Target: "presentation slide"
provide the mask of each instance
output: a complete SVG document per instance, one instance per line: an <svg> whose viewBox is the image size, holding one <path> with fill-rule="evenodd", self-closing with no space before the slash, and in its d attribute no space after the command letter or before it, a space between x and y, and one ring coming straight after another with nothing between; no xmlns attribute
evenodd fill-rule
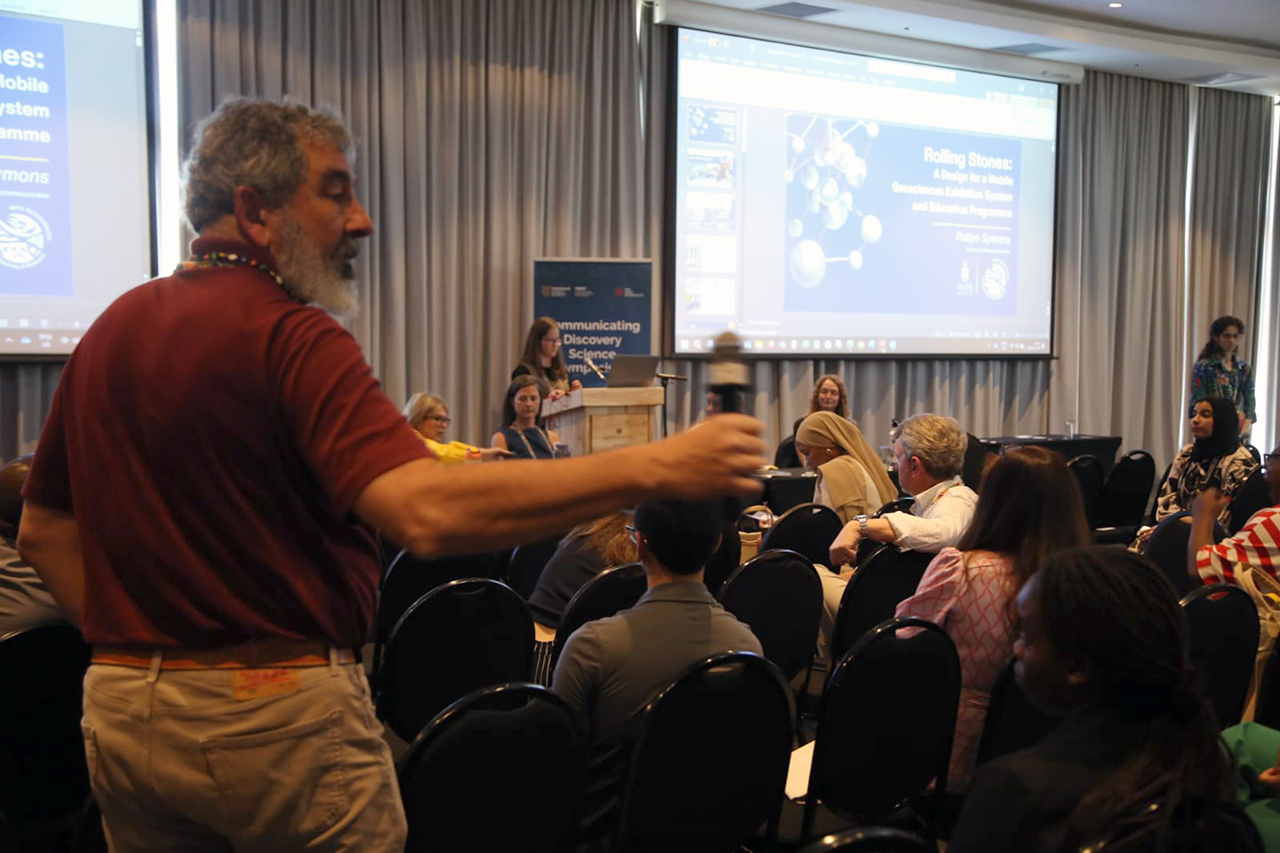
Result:
<svg viewBox="0 0 1280 853"><path fill-rule="evenodd" d="M146 280L151 274L151 238L146 121L145 74L141 0L0 0L0 356L69 354L97 315L120 293Z"/></svg>
<svg viewBox="0 0 1280 853"><path fill-rule="evenodd" d="M752 353L777 356L1050 355L1053 295L1053 236L1058 90L1052 84L682 29L678 31L675 137L673 355L708 354L717 333L733 329Z"/></svg>

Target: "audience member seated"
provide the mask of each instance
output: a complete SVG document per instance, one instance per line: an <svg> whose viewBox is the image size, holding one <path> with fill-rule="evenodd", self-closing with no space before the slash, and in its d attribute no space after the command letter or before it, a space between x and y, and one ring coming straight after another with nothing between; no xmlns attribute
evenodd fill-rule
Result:
<svg viewBox="0 0 1280 853"><path fill-rule="evenodd" d="M622 736L627 720L655 694L693 664L715 654L731 651L763 652L760 644L749 628L722 608L703 585L703 565L719 544L722 525L719 502L662 500L645 504L636 509L634 527L638 555L648 577L648 590L635 606L612 617L587 623L571 635L555 667L552 688L585 716L592 745L592 768L583 806L583 843L588 847L606 833L620 793Z"/></svg>
<svg viewBox="0 0 1280 853"><path fill-rule="evenodd" d="M823 411L831 412L843 418L847 418L849 411L848 393L842 380L836 374L827 374L820 377L815 384L812 392L810 404L806 417L815 413ZM775 453L775 468L796 468L801 466L801 460L796 445L796 433L804 418L800 418L794 423L792 435L782 440Z"/></svg>
<svg viewBox="0 0 1280 853"><path fill-rule="evenodd" d="M1182 448L1173 461L1168 475L1157 496L1155 518L1157 522L1191 507L1192 498L1210 486L1218 486L1226 496L1231 496L1259 466L1250 451L1240 443L1235 405L1221 396L1210 396L1195 404L1190 424L1194 441ZM1218 520L1225 525L1230 521L1229 508L1224 508ZM1140 542L1149 537L1152 528L1144 528L1138 532Z"/></svg>
<svg viewBox="0 0 1280 853"><path fill-rule="evenodd" d="M441 398L433 394L421 392L411 396L405 407L403 413L410 424L422 437L426 445L443 462L452 464L468 461L488 461L513 455L499 448L478 448L459 441L444 443L444 433L450 422L449 413Z"/></svg>
<svg viewBox="0 0 1280 853"><path fill-rule="evenodd" d="M1225 730L1221 735L1238 763L1235 800L1258 830L1267 853L1280 853L1280 765L1280 731L1252 722L1243 722Z"/></svg>
<svg viewBox="0 0 1280 853"><path fill-rule="evenodd" d="M16 539L23 506L22 489L33 458L32 453L14 458L0 469L0 637L9 633L65 620L46 587L31 565L22 558L16 549Z"/></svg>
<svg viewBox="0 0 1280 853"><path fill-rule="evenodd" d="M1275 506L1267 507L1255 513L1238 532L1216 544L1213 543L1213 528L1224 507L1229 507L1231 498L1214 486L1196 495L1191 504L1192 528L1188 545L1188 569L1193 578L1202 579L1206 584L1227 583L1242 586L1257 600L1256 588L1264 583L1268 592L1277 586L1277 568L1280 564L1280 445L1265 457L1265 475Z"/></svg>
<svg viewBox="0 0 1280 853"><path fill-rule="evenodd" d="M557 549L544 568L528 601L535 623L535 681L546 684L550 679L549 665L554 641L567 605L582 585L606 568L635 562L637 558L635 545L629 529L634 514L627 510L615 512L574 528L561 541Z"/></svg>
<svg viewBox="0 0 1280 853"><path fill-rule="evenodd" d="M1067 715L1062 725L1032 748L1007 755L979 768L948 847L948 853L1050 853L1079 849L1155 800L1172 813L1182 799L1230 800L1234 786L1232 761L1222 747L1211 712L1193 675L1184 618L1173 585L1157 568L1131 551L1105 546L1071 550L1050 556L1016 596L1020 632L1015 645L1015 675L1030 699L1040 706Z"/></svg>
<svg viewBox="0 0 1280 853"><path fill-rule="evenodd" d="M889 542L904 550L938 553L943 547L956 545L973 518L978 495L960 480L968 436L952 418L931 414L920 414L903 421L891 434L900 487L916 499L910 513L892 512L878 518L857 518L847 523L830 547L831 568L852 564L863 537L878 542ZM820 647L826 648L846 585L854 569L845 567L838 575L828 570L818 572L824 586L824 615L820 633Z"/></svg>
<svg viewBox="0 0 1280 853"><path fill-rule="evenodd" d="M974 518L956 547L946 547L930 562L915 594L898 605L896 617L921 617L942 626L955 644L961 663L962 685L947 785L949 792L962 793L967 789L974 765L993 685L1013 655L1016 593L1050 553L1089 545L1091 538L1076 480L1060 455L1040 447L1011 448L989 468L980 491Z"/></svg>
<svg viewBox="0 0 1280 853"><path fill-rule="evenodd" d="M549 317L539 317L533 322L527 335L520 363L512 371L511 378L515 379L521 376L531 375L541 380L548 391L548 399L556 399L568 392L583 387L579 380L569 380L567 366L563 358L560 328L555 320Z"/></svg>
<svg viewBox="0 0 1280 853"><path fill-rule="evenodd" d="M517 458L532 459L550 459L555 457L554 445L560 440L558 434L542 426L540 414L543 395L542 382L531 375L521 375L512 381L505 396L503 406L503 427L493 435L491 442L494 448L509 452Z"/></svg>
<svg viewBox="0 0 1280 853"><path fill-rule="evenodd" d="M857 516L871 514L898 494L879 457L866 441L856 425L833 412L823 411L808 415L799 426L796 435L796 448L806 464L819 470L813 501L834 509L842 523L852 522Z"/></svg>

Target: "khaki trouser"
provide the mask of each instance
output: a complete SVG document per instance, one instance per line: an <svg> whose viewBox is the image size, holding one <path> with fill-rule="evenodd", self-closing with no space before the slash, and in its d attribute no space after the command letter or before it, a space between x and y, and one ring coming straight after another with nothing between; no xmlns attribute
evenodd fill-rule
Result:
<svg viewBox="0 0 1280 853"><path fill-rule="evenodd" d="M357 663L278 669L159 669L159 658L151 669L92 664L85 677L83 731L92 787L103 816L104 828L112 853L199 851L271 851L402 851L407 830L391 755L374 715L364 671Z"/></svg>

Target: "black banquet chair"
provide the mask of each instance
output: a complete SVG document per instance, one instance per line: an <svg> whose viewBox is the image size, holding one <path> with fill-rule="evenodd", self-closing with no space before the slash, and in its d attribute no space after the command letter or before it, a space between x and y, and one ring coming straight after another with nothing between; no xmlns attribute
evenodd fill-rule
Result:
<svg viewBox="0 0 1280 853"><path fill-rule="evenodd" d="M1268 655L1264 666L1259 674L1259 683L1254 711L1253 721L1274 729L1280 729L1280 654L1276 654L1280 647L1280 643L1276 643Z"/></svg>
<svg viewBox="0 0 1280 853"><path fill-rule="evenodd" d="M1185 595L1201 587L1201 581L1191 577L1188 570L1187 547L1190 536L1189 511L1183 511L1167 517L1156 526L1146 543L1145 556L1160 569L1172 582L1179 595ZM1213 538L1216 543L1227 534L1220 524L1215 521Z"/></svg>
<svg viewBox="0 0 1280 853"><path fill-rule="evenodd" d="M854 645L861 636L885 620L893 618L899 603L914 594L924 573L934 556L925 552L903 551L892 545L880 546L862 563L850 579L842 596L832 635L831 660L837 660Z"/></svg>
<svg viewBox="0 0 1280 853"><path fill-rule="evenodd" d="M901 497L886 503L875 512L874 517L879 518L891 512L899 512L910 513L915 503L915 497Z"/></svg>
<svg viewBox="0 0 1280 853"><path fill-rule="evenodd" d="M802 849L799 853L937 853L936 845L906 831L892 827L864 826L825 836Z"/></svg>
<svg viewBox="0 0 1280 853"><path fill-rule="evenodd" d="M804 503L790 509L778 518L764 535L760 544L760 551L773 550L790 550L805 556L812 563L825 566L829 561L830 546L843 527L837 514L828 507L813 503Z"/></svg>
<svg viewBox="0 0 1280 853"><path fill-rule="evenodd" d="M960 665L955 646L942 628L919 618L889 619L868 632L835 665L823 691L800 839L808 841L819 801L838 816L853 821L877 821L906 805L931 827L936 827L941 794L945 788L961 685Z"/></svg>
<svg viewBox="0 0 1280 853"><path fill-rule="evenodd" d="M384 651L376 701L378 716L402 739L410 742L427 722L448 705L476 689L498 683L527 680L531 669L533 648L533 619L525 602L506 585L491 579L474 578L451 581L424 595L408 609L393 628Z"/></svg>
<svg viewBox="0 0 1280 853"><path fill-rule="evenodd" d="M1135 528L1141 524L1149 501L1155 478L1156 468L1151 454L1144 450L1134 450L1127 453L1116 462L1106 479L1097 508L1096 527Z"/></svg>
<svg viewBox="0 0 1280 853"><path fill-rule="evenodd" d="M516 547L513 551L505 573L508 585L526 600L531 596L545 567L558 548L563 536L556 536L542 541Z"/></svg>
<svg viewBox="0 0 1280 853"><path fill-rule="evenodd" d="M631 563L604 570L581 586L566 606L553 644L551 664L553 668L571 634L587 622L611 616L634 605L643 595L647 588L647 577L641 563Z"/></svg>
<svg viewBox="0 0 1280 853"><path fill-rule="evenodd" d="M498 559L496 554L480 554L427 559L419 558L402 549L392 560L383 577L374 624L374 642L371 683L376 691L381 674L383 651L392 629L412 604L428 592L450 581L463 578L496 578L498 571Z"/></svg>
<svg viewBox="0 0 1280 853"><path fill-rule="evenodd" d="M1240 721L1253 675L1259 637L1259 619L1253 599L1240 588L1225 584L1215 584L1198 588L1179 601L1186 613L1189 627L1191 658L1204 680L1206 696L1215 713L1220 728L1227 728Z"/></svg>
<svg viewBox="0 0 1280 853"><path fill-rule="evenodd" d="M727 522L722 527L720 544L708 560L704 569L704 584L713 596L717 596L725 581L739 566L741 559L741 539L735 522Z"/></svg>
<svg viewBox="0 0 1280 853"><path fill-rule="evenodd" d="M1085 513L1090 529L1098 526L1097 516L1104 485L1104 477L1101 464L1096 457L1087 454L1074 457L1067 462L1067 466L1075 476L1080 488Z"/></svg>
<svg viewBox="0 0 1280 853"><path fill-rule="evenodd" d="M1248 520L1259 510L1274 505L1267 482L1264 469L1260 468L1249 476L1232 497L1230 509L1230 519L1227 532L1232 535L1242 529Z"/></svg>
<svg viewBox="0 0 1280 853"><path fill-rule="evenodd" d="M767 660L745 651L713 656L691 667L632 717L625 730L629 753L613 849L614 853L715 853L734 851L767 823L769 836L775 834L789 759L794 723L794 704L781 672Z"/></svg>
<svg viewBox="0 0 1280 853"><path fill-rule="evenodd" d="M441 711L422 730L399 763L398 774L408 825L407 853L470 853L481 848L512 853L571 850L576 829L577 810L586 776L588 744L577 716L565 701L541 686L524 683L503 683L472 692Z"/></svg>
<svg viewBox="0 0 1280 853"><path fill-rule="evenodd" d="M989 760L1033 746L1042 738L1057 728L1062 718L1043 711L1030 702L1015 677L1014 660L1010 662L1001 672L993 686L977 754L976 765L980 766Z"/></svg>
<svg viewBox="0 0 1280 853"><path fill-rule="evenodd" d="M772 550L761 553L745 563L724 583L719 599L724 608L749 626L760 642L766 658L779 667L788 681L807 670L812 663L823 606L823 594L821 582L812 563L796 552Z"/></svg>
<svg viewBox="0 0 1280 853"><path fill-rule="evenodd" d="M83 679L89 664L90 650L77 629L63 622L10 633L0 639L0 676L6 686L5 697L0 703L0 808L16 838L25 838L36 850L41 832L65 821L70 828L90 794L81 724Z"/></svg>

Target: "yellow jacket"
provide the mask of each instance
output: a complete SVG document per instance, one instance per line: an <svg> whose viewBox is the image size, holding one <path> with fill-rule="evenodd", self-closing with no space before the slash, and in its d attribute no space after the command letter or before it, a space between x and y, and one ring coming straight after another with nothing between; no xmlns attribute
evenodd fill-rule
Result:
<svg viewBox="0 0 1280 853"><path fill-rule="evenodd" d="M479 448L457 441L445 444L423 437L424 444L438 457L441 462L448 464L456 464L471 460L477 460L481 457Z"/></svg>

